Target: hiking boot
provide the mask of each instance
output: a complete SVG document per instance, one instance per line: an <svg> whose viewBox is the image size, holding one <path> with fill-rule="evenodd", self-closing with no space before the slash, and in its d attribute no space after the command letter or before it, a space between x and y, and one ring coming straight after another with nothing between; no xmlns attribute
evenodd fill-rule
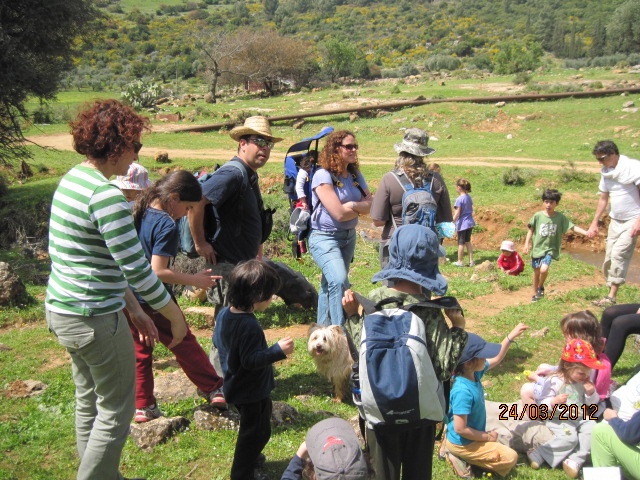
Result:
<svg viewBox="0 0 640 480"><path fill-rule="evenodd" d="M150 421L158 418L164 415L162 411L158 408L157 404L156 404L140 409L136 409L134 420L137 423L141 423Z"/></svg>
<svg viewBox="0 0 640 480"><path fill-rule="evenodd" d="M545 290L543 286L542 286L537 289L536 294L537 297L540 298L544 297L545 293Z"/></svg>
<svg viewBox="0 0 640 480"><path fill-rule="evenodd" d="M222 387L221 387L209 393L208 394L199 389L198 389L197 393L201 396L205 398L210 405L217 408L221 410L225 410L229 407L223 393Z"/></svg>

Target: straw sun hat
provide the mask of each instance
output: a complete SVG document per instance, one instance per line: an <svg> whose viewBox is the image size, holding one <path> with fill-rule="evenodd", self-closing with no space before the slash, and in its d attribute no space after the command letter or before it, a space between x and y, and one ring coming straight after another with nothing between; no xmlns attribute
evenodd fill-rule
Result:
<svg viewBox="0 0 640 480"><path fill-rule="evenodd" d="M239 141L242 136L249 135L258 135L276 143L281 141L284 139L282 138L272 136L270 125L268 119L263 116L253 116L246 119L243 126L233 128L229 134L235 141Z"/></svg>

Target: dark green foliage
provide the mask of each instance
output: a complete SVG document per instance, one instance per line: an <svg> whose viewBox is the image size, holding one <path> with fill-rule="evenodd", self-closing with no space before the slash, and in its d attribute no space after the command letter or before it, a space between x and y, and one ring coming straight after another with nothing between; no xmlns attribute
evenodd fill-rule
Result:
<svg viewBox="0 0 640 480"><path fill-rule="evenodd" d="M63 73L70 68L75 41L76 37L88 31L91 21L96 15L92 2L85 0L21 0L0 3L0 86L0 161L6 164L16 157L28 157L28 151L19 143L22 139L21 118L27 116L23 104L30 95L48 100L54 96L59 86Z"/></svg>
<svg viewBox="0 0 640 480"><path fill-rule="evenodd" d="M429 57L425 63L425 66L428 71L455 70L461 67L461 62L458 58L446 55L434 55Z"/></svg>

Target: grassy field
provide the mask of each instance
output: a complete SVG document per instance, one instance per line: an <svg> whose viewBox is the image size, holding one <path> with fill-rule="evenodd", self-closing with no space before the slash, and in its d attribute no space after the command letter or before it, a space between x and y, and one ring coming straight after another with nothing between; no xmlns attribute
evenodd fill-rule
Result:
<svg viewBox="0 0 640 480"><path fill-rule="evenodd" d="M391 146L402 139L402 127L419 126L432 134L431 145L438 150L432 159L443 166L443 174L451 188L455 179L463 176L472 182L480 232L487 246L475 252L477 260L494 262L498 257L497 245L505 232L521 243L530 214L540 207L539 196L543 187L556 187L565 194L559 209L584 228L594 214L598 175L585 171L595 163L589 152L597 139L613 138L622 151L638 159L638 113L622 111L623 102L640 102L640 95L590 99L508 104L502 108L491 105L446 103L393 111L384 116L348 122L348 115L313 118L299 131L286 122L275 124L274 131L286 140L277 145L267 166L260 173L266 205L278 207L274 232L266 247L268 255L301 271L317 286L320 273L308 254L300 264L290 257L286 241L286 200L281 190L284 153L289 145L320 130L325 124L356 131L363 172L373 190L396 156ZM26 284L31 299L23 305L0 309L0 342L12 350L0 350L1 389L6 390L14 380L38 379L49 386L42 395L24 399L0 395L0 479L72 479L77 466L73 430L74 389L67 355L44 326L42 302L48 269L47 258L38 257L34 242L46 233L49 201L60 176L80 159L74 152L32 148L35 156L32 166L37 176L23 184L13 183L0 206L0 216L21 233L19 246L0 252L0 260L12 264ZM449 293L461 299L471 330L497 342L520 320L536 330L549 326L550 333L544 338L526 336L511 350L503 364L486 376L492 384L486 389L489 400L508 402L517 400L517 390L525 380L522 372L542 362L555 362L563 343L557 324L564 314L591 307L591 300L602 297L606 291L597 269L564 255L553 266L549 282L552 293L543 301L530 305L531 268L518 278L481 275L479 280L471 280L472 271L445 264L441 269L449 281ZM287 95L266 99L247 97L210 106L203 103L175 109L181 111L199 110L194 123L223 122L223 114L244 110L272 115L327 108L335 104L394 100L488 94L489 83L511 88L508 77L484 80L448 79L443 87L432 80L399 85L400 94L390 94L395 81ZM331 386L317 374L301 337L292 358L277 365L275 400L290 402L301 413L297 425L275 429L266 451L269 475L278 479L308 428L330 411L347 419L357 413L353 406L330 402ZM124 475L160 479L226 479L237 433L201 431L192 428L148 452L140 451L131 441L127 442L122 461ZM186 152L173 158L170 167L199 170L216 162L196 154L218 149L231 156L234 144L224 132L195 133L153 133L143 137L144 146ZM373 287L369 279L378 269L377 252L373 243L359 239L350 277L355 289L365 294ZM313 312L297 312L276 301L259 319L266 329L312 322ZM638 368L640 357L631 338L614 372L614 380L624 383ZM516 479L564 479L562 471L534 470L522 464L509 477ZM69 113L95 93L63 93L51 108ZM634 75L603 70L580 72L587 80L634 82ZM193 418L194 400L162 404L165 413ZM575 82L575 72L555 71L536 76L539 82ZM518 164L526 184L519 187L503 185L502 174ZM66 124L29 126L27 135L57 134L67 132ZM622 287L619 302L638 301L640 291L636 285ZM434 478L455 479L449 466L434 459ZM157 164L151 156L140 158L156 179L165 165ZM570 161L578 168L569 177L560 174ZM155 352L157 359L169 358L169 352L160 346ZM200 341L206 350L211 345L207 331ZM190 317L191 325L203 327L202 318ZM454 243L446 242L449 258L454 258ZM32 244L34 259L25 254L24 247ZM489 165L472 163L483 158ZM180 299L183 308L192 305ZM173 370L167 366L159 375Z"/></svg>

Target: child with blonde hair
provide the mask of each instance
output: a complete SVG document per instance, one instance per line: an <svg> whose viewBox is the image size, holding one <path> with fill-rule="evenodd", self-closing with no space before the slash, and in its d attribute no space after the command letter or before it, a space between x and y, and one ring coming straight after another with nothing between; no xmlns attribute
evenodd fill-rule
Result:
<svg viewBox="0 0 640 480"><path fill-rule="evenodd" d="M605 341L602 335L600 324L594 314L587 309L564 316L560 322L560 327L566 343L574 339L583 339L592 345L599 361L603 364L604 368L598 369L591 372L593 382L601 400L609 399L613 383L611 379L611 362L604 352ZM523 403L528 404L539 403L544 385L549 376L557 370L557 366L544 363L539 365L535 372L528 373L528 378L532 383L525 384L521 389L521 396Z"/></svg>
<svg viewBox="0 0 640 480"><path fill-rule="evenodd" d="M557 372L553 373L545 384L540 404L541 412L544 405L548 418L544 423L555 435L553 439L527 453L532 469L539 469L545 462L553 468L561 463L568 478L577 478L583 465L586 461L591 447L591 432L596 423L591 417L595 412L599 397L598 393L590 378L592 369L605 369L604 365L599 361L591 344L581 339L572 339L565 347L561 356Z"/></svg>

